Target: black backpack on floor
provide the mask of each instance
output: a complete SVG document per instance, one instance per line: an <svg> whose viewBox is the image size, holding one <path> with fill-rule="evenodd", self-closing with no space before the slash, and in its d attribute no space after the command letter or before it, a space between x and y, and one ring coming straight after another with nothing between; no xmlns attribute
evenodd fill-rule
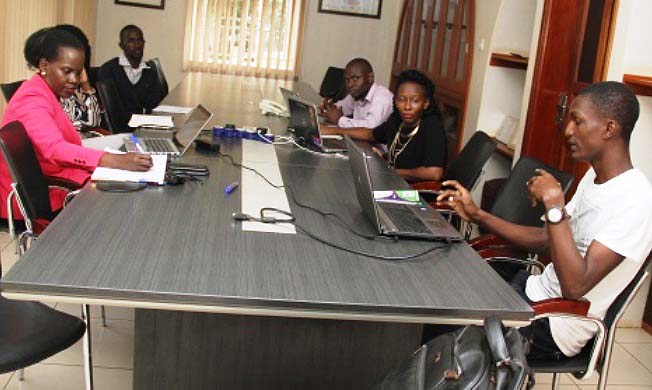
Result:
<svg viewBox="0 0 652 390"><path fill-rule="evenodd" d="M470 325L453 332L441 335L419 348L407 361L391 370L372 390L438 390L442 389L461 390L474 389L505 390L522 389L531 375L525 356L527 352L527 342L515 327L503 332L501 321L494 317L490 317L485 320L484 328Z"/></svg>

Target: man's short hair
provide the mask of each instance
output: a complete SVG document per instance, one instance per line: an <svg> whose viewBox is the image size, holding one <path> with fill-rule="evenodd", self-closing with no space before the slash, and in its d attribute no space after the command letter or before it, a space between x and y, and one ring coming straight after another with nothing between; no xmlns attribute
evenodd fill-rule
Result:
<svg viewBox="0 0 652 390"><path fill-rule="evenodd" d="M628 86L622 83L614 81L607 81L593 84L580 91L577 96L584 96L588 97L598 112L606 118L614 120L622 127L622 137L628 143L635 124L638 119L640 110L639 103L635 95Z"/></svg>
<svg viewBox="0 0 652 390"><path fill-rule="evenodd" d="M142 29L141 30L138 26L130 24L131 25L127 25L120 30L120 35L119 35L121 43L123 41L125 40L123 38L128 32L133 31L137 31L143 34Z"/></svg>
<svg viewBox="0 0 652 390"><path fill-rule="evenodd" d="M359 66L363 73L368 74L373 72L373 69L371 65L366 59L362 58L356 58L352 60L346 65L346 69L352 66Z"/></svg>

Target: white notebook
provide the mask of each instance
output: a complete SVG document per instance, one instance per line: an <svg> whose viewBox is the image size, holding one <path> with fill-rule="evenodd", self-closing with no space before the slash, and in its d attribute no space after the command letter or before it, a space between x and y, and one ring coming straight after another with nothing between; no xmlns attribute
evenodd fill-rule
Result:
<svg viewBox="0 0 652 390"><path fill-rule="evenodd" d="M97 167L91 177L91 181L108 181L131 182L140 182L157 184L162 185L164 181L167 163L167 155L151 155L153 164L149 171L143 172L139 172L103 167Z"/></svg>

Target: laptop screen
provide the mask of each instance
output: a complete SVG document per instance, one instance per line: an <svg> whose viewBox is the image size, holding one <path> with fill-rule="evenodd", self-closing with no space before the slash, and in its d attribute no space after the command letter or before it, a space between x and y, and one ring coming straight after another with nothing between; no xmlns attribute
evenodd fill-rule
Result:
<svg viewBox="0 0 652 390"><path fill-rule="evenodd" d="M182 145L185 151L192 143L202 129L211 118L213 114L200 104L193 109L193 110L183 125L180 127L175 136L177 142Z"/></svg>
<svg viewBox="0 0 652 390"><path fill-rule="evenodd" d="M353 176L354 184L358 201L366 217L375 225L376 229L380 232L380 223L373 196L372 184L370 179L369 170L367 162L367 156L355 143L349 136L345 136L345 142L348 150L349 162Z"/></svg>
<svg viewBox="0 0 652 390"><path fill-rule="evenodd" d="M291 97L289 99L289 108L290 116L289 127L294 129L295 134L298 138L309 139L319 136L318 127L318 122L317 113L314 105L310 103Z"/></svg>

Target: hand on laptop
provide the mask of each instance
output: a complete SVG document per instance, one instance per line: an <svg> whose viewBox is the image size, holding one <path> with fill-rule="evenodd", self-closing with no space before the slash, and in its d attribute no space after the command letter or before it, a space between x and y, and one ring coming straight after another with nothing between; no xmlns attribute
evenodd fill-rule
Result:
<svg viewBox="0 0 652 390"><path fill-rule="evenodd" d="M476 221L477 214L480 210L473 201L470 192L455 180L447 180L442 183L442 187L443 191L437 196L437 205L447 206L451 207L460 217L466 221Z"/></svg>
<svg viewBox="0 0 652 390"><path fill-rule="evenodd" d="M147 171L153 166L151 156L145 154L135 153L115 154L109 153L105 153L101 158L98 165L104 167L135 171Z"/></svg>

